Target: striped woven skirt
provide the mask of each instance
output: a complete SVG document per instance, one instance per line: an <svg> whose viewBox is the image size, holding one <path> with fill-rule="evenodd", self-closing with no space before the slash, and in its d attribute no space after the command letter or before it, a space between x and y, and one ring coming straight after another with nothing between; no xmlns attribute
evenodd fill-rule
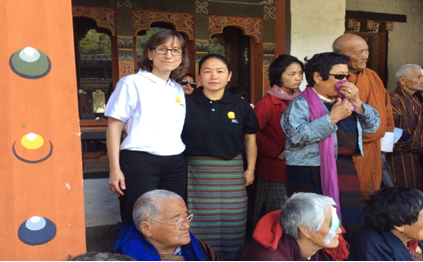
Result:
<svg viewBox="0 0 423 262"><path fill-rule="evenodd" d="M346 234L343 235L347 241L351 239L351 236L363 226L364 226L364 217L361 211L361 208L364 202L361 192L357 173L351 156L338 156L337 162L339 197L341 208L342 224L346 230ZM290 196L296 192L313 192L322 195L320 171L320 167L292 166L287 166L288 176L288 195Z"/></svg>
<svg viewBox="0 0 423 262"><path fill-rule="evenodd" d="M191 223L191 230L195 236L203 240L207 243L226 260L232 260L235 256L240 247L244 245L246 227L247 209L247 199L242 155L241 154L231 160L224 160L219 158L207 157L188 157L188 185L187 189L188 199L188 206L189 212L196 215Z"/></svg>

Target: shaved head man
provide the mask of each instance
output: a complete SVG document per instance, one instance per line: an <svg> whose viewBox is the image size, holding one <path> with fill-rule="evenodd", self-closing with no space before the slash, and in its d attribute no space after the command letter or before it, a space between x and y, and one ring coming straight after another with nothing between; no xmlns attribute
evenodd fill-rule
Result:
<svg viewBox="0 0 423 262"><path fill-rule="evenodd" d="M369 55L369 48L367 43L361 36L348 33L338 37L333 43L332 47L334 52L344 54L350 56L350 61L348 64L349 76L348 81L354 83L359 90L360 98L363 102L371 106L377 110L381 119L381 123L379 128L376 133L363 136L363 149L364 157L358 156L353 158L358 174L363 195L367 198L372 193L380 189L382 181L382 163L381 138L393 140L393 133L394 124L390 97L380 78L375 71L367 68L367 63ZM392 152L392 148L388 148L386 152ZM394 141L390 141L392 145Z"/></svg>

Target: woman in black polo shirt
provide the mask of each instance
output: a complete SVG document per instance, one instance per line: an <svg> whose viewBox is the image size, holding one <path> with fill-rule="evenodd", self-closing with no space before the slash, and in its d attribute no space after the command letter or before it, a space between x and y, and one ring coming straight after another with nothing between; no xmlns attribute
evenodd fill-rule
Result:
<svg viewBox="0 0 423 262"><path fill-rule="evenodd" d="M239 248L244 244L247 209L247 198L245 186L253 184L257 150L255 133L258 129L258 121L248 102L232 95L224 89L232 76L227 60L222 56L215 54L208 54L199 63L199 80L202 85L199 90L186 98L186 118L182 136L183 141L186 145L186 153L188 160L188 210L196 215L191 224L191 229L194 234L209 244L226 260L233 259ZM243 160L241 152L245 149L248 165L245 171L243 167Z"/></svg>

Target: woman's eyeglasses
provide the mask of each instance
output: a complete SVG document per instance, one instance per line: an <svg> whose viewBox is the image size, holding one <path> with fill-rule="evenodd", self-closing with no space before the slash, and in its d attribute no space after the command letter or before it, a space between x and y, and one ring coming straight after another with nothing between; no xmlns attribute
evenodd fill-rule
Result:
<svg viewBox="0 0 423 262"><path fill-rule="evenodd" d="M183 51L181 49L173 48L169 49L164 47L156 47L152 49L158 54L164 55L167 54L168 51L170 51L172 55L177 56L178 56L182 55Z"/></svg>
<svg viewBox="0 0 423 262"><path fill-rule="evenodd" d="M344 78L348 79L349 75L347 74L333 74L329 73L329 75L334 76L335 79L340 80L344 79Z"/></svg>
<svg viewBox="0 0 423 262"><path fill-rule="evenodd" d="M181 85L185 85L189 84L192 88L196 88L196 82L192 81L190 82L187 80L181 80L180 83Z"/></svg>

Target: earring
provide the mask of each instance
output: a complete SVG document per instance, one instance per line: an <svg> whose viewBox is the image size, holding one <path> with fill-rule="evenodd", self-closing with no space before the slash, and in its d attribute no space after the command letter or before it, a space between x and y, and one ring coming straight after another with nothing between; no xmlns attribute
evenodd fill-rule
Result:
<svg viewBox="0 0 423 262"><path fill-rule="evenodd" d="M317 85L321 84L319 83L321 82L316 82Z"/></svg>

